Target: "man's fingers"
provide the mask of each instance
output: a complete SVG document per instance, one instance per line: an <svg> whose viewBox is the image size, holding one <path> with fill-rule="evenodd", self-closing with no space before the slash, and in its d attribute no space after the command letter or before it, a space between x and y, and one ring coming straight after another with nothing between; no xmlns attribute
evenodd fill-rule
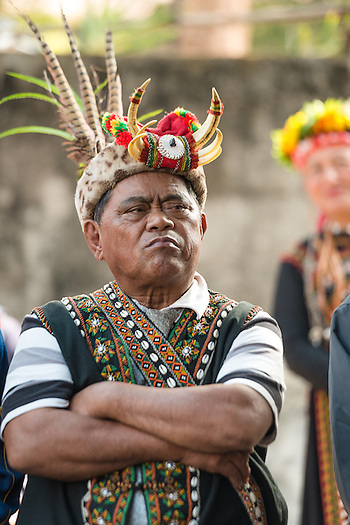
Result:
<svg viewBox="0 0 350 525"><path fill-rule="evenodd" d="M237 488L245 483L248 479L250 474L249 459L249 452L236 452L236 453L229 455L227 459L228 459L229 474L228 476L232 484Z"/></svg>
<svg viewBox="0 0 350 525"><path fill-rule="evenodd" d="M248 481L250 473L250 467L248 466L244 468L239 468L235 465L232 465L232 467L229 478L231 482L235 488L238 488L245 484Z"/></svg>

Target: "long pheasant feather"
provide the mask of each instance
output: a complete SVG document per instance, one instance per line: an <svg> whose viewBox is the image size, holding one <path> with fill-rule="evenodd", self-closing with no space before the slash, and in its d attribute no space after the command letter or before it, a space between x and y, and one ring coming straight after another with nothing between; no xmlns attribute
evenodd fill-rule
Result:
<svg viewBox="0 0 350 525"><path fill-rule="evenodd" d="M123 115L122 92L121 80L119 75L117 72L117 64L113 45L112 34L109 30L106 33L106 64L108 84L108 89L107 112L110 113L116 113L121 116Z"/></svg>
<svg viewBox="0 0 350 525"><path fill-rule="evenodd" d="M69 39L71 49L75 68L76 69L80 87L81 94L85 117L86 121L90 127L92 129L102 148L105 146L105 137L100 122L94 91L88 74L75 41L74 37L69 27L63 11L61 11L66 32Z"/></svg>
<svg viewBox="0 0 350 525"><path fill-rule="evenodd" d="M84 158L87 152L91 159L94 157L95 138L93 132L86 122L83 114L73 94L68 82L56 56L42 38L37 27L27 15L21 14L38 40L48 66L48 68L55 84L59 91L59 99L63 107L62 109L63 115L61 115L63 127L77 138L77 140L84 142Z"/></svg>

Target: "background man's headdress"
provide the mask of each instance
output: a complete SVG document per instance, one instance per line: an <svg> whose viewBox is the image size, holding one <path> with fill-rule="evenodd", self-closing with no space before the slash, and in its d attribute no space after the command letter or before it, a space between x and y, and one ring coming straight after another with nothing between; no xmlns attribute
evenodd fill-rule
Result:
<svg viewBox="0 0 350 525"><path fill-rule="evenodd" d="M317 100L305 103L300 111L292 115L287 119L283 128L273 131L271 135L273 144L272 154L281 164L298 169L301 169L310 154L318 149L334 145L350 144L350 100L334 99L329 98L324 102Z"/></svg>
<svg viewBox="0 0 350 525"><path fill-rule="evenodd" d="M206 120L201 126L194 114L182 108L178 108L161 119L156 128L150 127L157 122L152 121L143 126L137 121L137 110L150 79L137 88L131 98L127 117L123 115L120 77L117 72L117 65L113 48L111 31L106 32L106 64L108 93L107 106L104 112L100 109L87 71L65 17L62 12L63 19L80 85L82 108L69 84L57 58L40 34L38 28L27 16L23 15L29 26L38 40L58 94L60 125L65 131L70 140L65 143L68 154L79 166L82 174L78 181L75 196L75 203L80 222L93 218L96 206L103 195L120 181L131 175L145 171L160 170L183 176L191 183L199 203L203 208L206 198L207 190L205 176L202 166L212 161L221 154L222 133L217 128L223 109L223 105L215 89L212 90L212 99ZM202 147L216 134L215 139L208 147Z"/></svg>

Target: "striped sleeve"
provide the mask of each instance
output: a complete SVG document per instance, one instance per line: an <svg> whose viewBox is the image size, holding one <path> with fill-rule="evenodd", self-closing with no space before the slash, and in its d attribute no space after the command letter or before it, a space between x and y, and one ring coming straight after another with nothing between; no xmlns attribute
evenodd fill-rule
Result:
<svg viewBox="0 0 350 525"><path fill-rule="evenodd" d="M279 413L282 407L283 397L285 389L283 367L283 344L279 328L273 318L261 310L236 338L233 342L215 382L230 384L235 383L247 385L261 394L266 400L270 406L274 416L274 424L260 444L267 445L276 437Z"/></svg>
<svg viewBox="0 0 350 525"><path fill-rule="evenodd" d="M5 385L2 402L2 411L1 434L7 423L16 417L35 409L44 407L67 408L73 392L73 382L71 374L55 337L44 328L36 316L27 316L24 321L21 335L19 337L15 353L9 369Z"/></svg>

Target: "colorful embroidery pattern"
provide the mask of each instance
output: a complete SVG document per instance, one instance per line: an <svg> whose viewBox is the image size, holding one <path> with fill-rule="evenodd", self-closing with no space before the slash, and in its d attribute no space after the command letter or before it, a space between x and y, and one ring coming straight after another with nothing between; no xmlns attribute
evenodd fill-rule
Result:
<svg viewBox="0 0 350 525"><path fill-rule="evenodd" d="M108 380L114 380L130 382L134 382L130 357L128 350L123 345L117 335L112 331L107 319L96 309L96 305L90 296L77 296L73 300L66 298L62 300L73 319L79 319L79 325L83 333L91 353L99 365L102 366L101 375Z"/></svg>
<svg viewBox="0 0 350 525"><path fill-rule="evenodd" d="M49 323L45 315L40 307L36 307L33 311L39 318L43 326L52 334L53 332Z"/></svg>
<svg viewBox="0 0 350 525"><path fill-rule="evenodd" d="M196 384L202 384L212 360L217 341L223 321L228 314L237 304L236 302L228 299L217 293L210 291L210 303L201 319L197 320L194 315L187 316L187 324L180 319L170 334L169 341L179 354L186 364L188 369L193 377Z"/></svg>
<svg viewBox="0 0 350 525"><path fill-rule="evenodd" d="M245 505L253 525L267 525L267 520L266 513L262 496L259 488L254 479L250 476L249 480L241 489L239 493Z"/></svg>
<svg viewBox="0 0 350 525"><path fill-rule="evenodd" d="M184 465L171 461L160 463L146 463L142 465L143 475L145 482L144 489L148 496L146 499L151 518L150 523L162 523L167 524L176 523L183 525L190 523L190 520L199 515L199 479L197 469L184 468ZM188 490L192 488L191 497L188 497Z"/></svg>
<svg viewBox="0 0 350 525"><path fill-rule="evenodd" d="M128 467L122 471L113 473L109 475L93 479L91 482L88 493L84 501L84 513L85 523L91 525L104 525L121 524L125 521L125 517L132 498L132 489L135 485L136 476L134 467Z"/></svg>
<svg viewBox="0 0 350 525"><path fill-rule="evenodd" d="M317 390L314 394L315 417L318 455L320 479L324 525L345 525L347 521L336 485L333 464L333 460L330 427L328 400L327 394L322 390Z"/></svg>
<svg viewBox="0 0 350 525"><path fill-rule="evenodd" d="M245 320L244 325L248 324L256 315L258 312L262 310L263 309L259 306L257 305L253 307L248 314Z"/></svg>
<svg viewBox="0 0 350 525"><path fill-rule="evenodd" d="M94 292L93 296L97 304L102 308L110 320L117 328L119 337L124 341L124 345L129 348L134 359L145 376L150 386L162 387L163 383L167 386L172 388L176 386L178 382L184 386L188 386L193 385L193 381L184 365L177 357L176 353L169 351L169 343L158 332L152 324L120 291L115 285L110 284L104 287L103 291ZM118 300L112 303L117 295Z"/></svg>
<svg viewBox="0 0 350 525"><path fill-rule="evenodd" d="M182 346L178 351L179 354L184 363L188 365L193 361L196 361L199 355L201 346L200 346L199 342L194 339L187 339L189 340L184 340Z"/></svg>

